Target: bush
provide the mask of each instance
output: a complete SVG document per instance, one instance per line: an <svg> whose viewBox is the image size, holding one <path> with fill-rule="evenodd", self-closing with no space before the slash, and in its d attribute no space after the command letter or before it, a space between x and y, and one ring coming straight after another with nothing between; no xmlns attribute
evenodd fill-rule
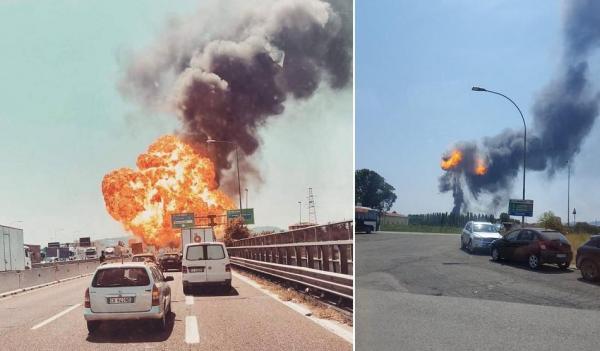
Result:
<svg viewBox="0 0 600 351"><path fill-rule="evenodd" d="M239 218L233 220L228 223L225 229L224 237L224 241L225 245L229 246L233 241L248 238L250 237L250 232L248 228L244 224L243 219Z"/></svg>
<svg viewBox="0 0 600 351"><path fill-rule="evenodd" d="M541 217L538 220L539 225L540 225L547 229L552 229L557 231L564 232L564 229L560 218L556 216L555 215L552 211L548 211L543 213Z"/></svg>

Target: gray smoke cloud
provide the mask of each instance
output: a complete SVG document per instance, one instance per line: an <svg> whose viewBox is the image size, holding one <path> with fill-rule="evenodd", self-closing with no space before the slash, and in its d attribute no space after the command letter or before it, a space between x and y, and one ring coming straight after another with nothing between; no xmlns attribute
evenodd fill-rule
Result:
<svg viewBox="0 0 600 351"><path fill-rule="evenodd" d="M352 77L352 1L286 0L282 1L220 1L203 8L194 15L184 18L172 18L153 45L132 55L129 59L120 87L122 93L149 109L175 111L182 124L180 135L197 146L203 145L207 139L225 140L238 144L244 175L259 173L254 170L248 157L256 152L261 142L257 132L269 119L282 114L288 98L309 99L324 81L333 89L348 87ZM220 174L231 167L228 157L234 149L226 146L213 147L216 167Z"/></svg>
<svg viewBox="0 0 600 351"><path fill-rule="evenodd" d="M589 81L589 61L592 55L600 46L600 1L586 0L573 0L565 3L564 44L563 58L556 77L542 90L533 107L533 128L528 128L527 143L527 170L543 171L552 176L561 169L580 152L582 144L592 128L599 112L600 95ZM486 138L479 144L472 142L461 142L454 147L463 153L463 162L457 167L448 171L439 178L439 191L444 192L452 191L454 201L453 212L457 213L467 210L469 205L464 195L463 187L467 187L474 200L484 193L492 195L491 208L496 209L507 201L508 192L522 168L523 162L523 131L506 130L495 136ZM483 160L489 169L485 175L475 174L475 166L478 159Z"/></svg>

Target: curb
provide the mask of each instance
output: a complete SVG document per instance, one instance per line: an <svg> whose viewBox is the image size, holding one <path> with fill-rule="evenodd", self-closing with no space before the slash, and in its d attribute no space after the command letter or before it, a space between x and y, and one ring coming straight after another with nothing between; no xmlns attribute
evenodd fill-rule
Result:
<svg viewBox="0 0 600 351"><path fill-rule="evenodd" d="M53 285L63 282L65 282L92 275L94 273L86 273L88 274L84 274L73 277L71 277L50 282L33 286L2 293L0 293L0 298L4 298L10 296L16 295L24 292L33 290Z"/></svg>

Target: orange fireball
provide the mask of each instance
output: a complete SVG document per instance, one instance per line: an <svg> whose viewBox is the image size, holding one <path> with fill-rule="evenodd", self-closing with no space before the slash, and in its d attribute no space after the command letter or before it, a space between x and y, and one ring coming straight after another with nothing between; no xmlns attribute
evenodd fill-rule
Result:
<svg viewBox="0 0 600 351"><path fill-rule="evenodd" d="M486 166L484 161L480 159L477 159L476 164L476 166L474 170L475 174L481 176L486 174L487 172L487 166Z"/></svg>
<svg viewBox="0 0 600 351"><path fill-rule="evenodd" d="M235 207L232 200L218 189L218 185L215 179L215 167L210 159L197 153L193 148L172 135L166 135L155 141L146 152L139 155L136 163L139 170L124 168L113 171L105 176L102 182L102 190L107 210L112 217L123 224L124 228L140 238L147 244L159 247L172 246L179 246L180 238L180 230L171 228L171 213L194 212L196 216L221 215L227 210Z"/></svg>
<svg viewBox="0 0 600 351"><path fill-rule="evenodd" d="M452 169L456 167L462 162L463 156L462 152L458 150L453 150L450 155L443 158L441 164L441 168L444 170L448 170Z"/></svg>

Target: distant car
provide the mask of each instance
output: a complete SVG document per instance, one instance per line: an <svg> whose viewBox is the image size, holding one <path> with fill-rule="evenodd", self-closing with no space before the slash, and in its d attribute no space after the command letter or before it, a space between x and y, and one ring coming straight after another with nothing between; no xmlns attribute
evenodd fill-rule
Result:
<svg viewBox="0 0 600 351"><path fill-rule="evenodd" d="M182 264L180 255L177 253L164 253L159 259L159 264L161 267L163 271L174 270L180 271L181 269Z"/></svg>
<svg viewBox="0 0 600 351"><path fill-rule="evenodd" d="M591 237L589 241L584 244L577 250L576 263L577 268L580 269L583 279L589 281L596 281L600 280L600 235L596 235Z"/></svg>
<svg viewBox="0 0 600 351"><path fill-rule="evenodd" d="M496 240L502 238L497 228L494 224L487 222L480 222L470 221L464 226L461 236L461 248L466 250L471 253L475 252L476 250L489 249L492 243Z"/></svg>
<svg viewBox="0 0 600 351"><path fill-rule="evenodd" d="M192 288L208 286L221 286L228 291L231 289L231 282L232 278L229 257L225 245L219 242L208 242L210 243L188 244L183 249L182 271L183 289L184 294L189 294Z"/></svg>
<svg viewBox="0 0 600 351"><path fill-rule="evenodd" d="M538 228L526 228L524 229L516 229L507 233L503 238L493 242L491 248L491 257L493 261L506 260L527 262L530 269L538 269L541 265L546 263L557 264L560 269L566 270L569 266L572 259L571 245L566 237L558 231Z"/></svg>
<svg viewBox="0 0 600 351"><path fill-rule="evenodd" d="M157 260L154 254L150 253L145 253L141 254L133 255L132 260L132 262L144 262L149 261L153 263L157 264Z"/></svg>
<svg viewBox="0 0 600 351"><path fill-rule="evenodd" d="M90 334L96 331L101 322L119 320L153 320L157 329L162 330L166 328L166 320L171 308L171 290L167 282L173 280L172 276L165 277L159 269L154 264L143 262L128 263L113 263L102 265L97 268L90 286L85 290L84 309L84 317L87 323L87 327Z"/></svg>

